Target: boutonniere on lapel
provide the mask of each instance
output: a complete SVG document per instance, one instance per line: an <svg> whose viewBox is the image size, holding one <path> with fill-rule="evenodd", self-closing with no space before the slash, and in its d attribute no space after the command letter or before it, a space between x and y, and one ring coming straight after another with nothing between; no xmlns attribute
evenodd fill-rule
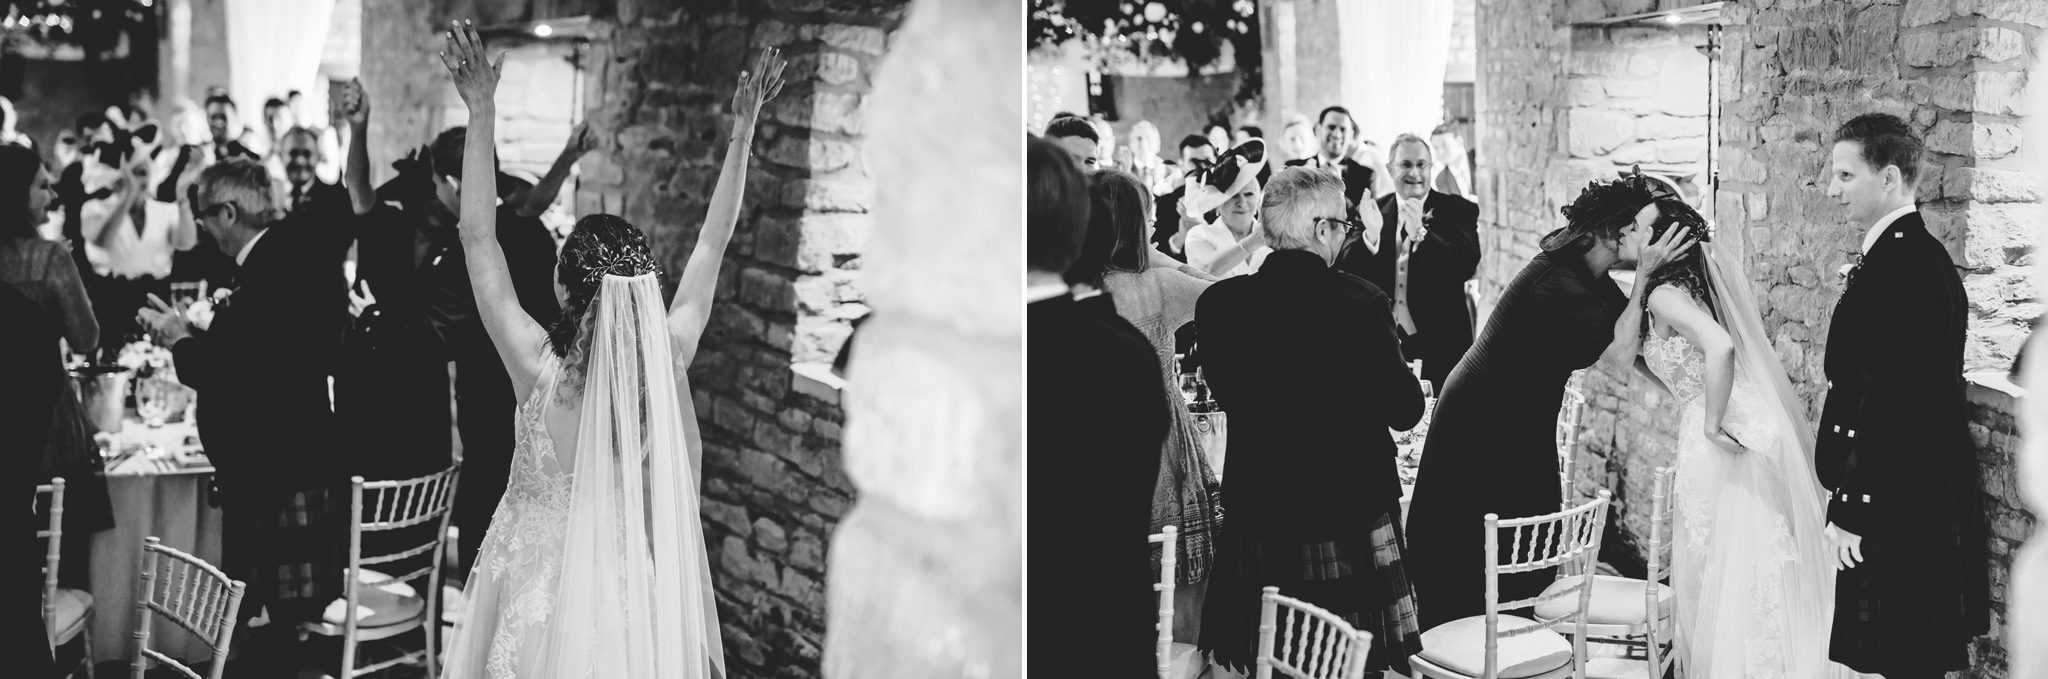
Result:
<svg viewBox="0 0 2048 679"><path fill-rule="evenodd" d="M195 328L203 331L208 329L215 314L229 306L235 290L231 288L220 288L215 290L209 299L203 299L194 303L185 309L185 315Z"/></svg>
<svg viewBox="0 0 2048 679"><path fill-rule="evenodd" d="M1855 253L1850 255L1848 264L1843 265L1838 271L1838 276L1844 283L1844 287L1852 283L1857 273L1859 272L1863 262L1863 255L1859 253Z"/></svg>

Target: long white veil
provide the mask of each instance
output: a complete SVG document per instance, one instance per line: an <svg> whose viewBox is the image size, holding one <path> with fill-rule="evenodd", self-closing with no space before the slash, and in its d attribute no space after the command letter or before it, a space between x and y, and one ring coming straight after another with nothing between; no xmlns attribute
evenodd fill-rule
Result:
<svg viewBox="0 0 2048 679"><path fill-rule="evenodd" d="M681 419L695 414L681 412L678 377L657 277L651 274L633 277L605 275L595 299L574 466L574 478L558 590L552 601L548 638L536 665L548 677L653 677L691 679L725 675L725 664L699 511L699 493Z"/></svg>
<svg viewBox="0 0 2048 679"><path fill-rule="evenodd" d="M1794 453L1769 456L1775 472L1791 488L1784 509L1791 533L1793 554L1800 575L1783 582L1783 600L1788 620L1817 621L1818 629L1785 630L1788 634L1818 644L1821 667L1801 668L1800 676L1841 676L1843 668L1826 661L1826 649L1831 630L1836 574L1830 546L1823 533L1826 525L1824 490L1814 469L1814 432L1764 329L1753 292L1734 250L1711 243L1703 245L1708 280L1713 293L1713 311L1733 341L1738 375L1754 380L1757 397L1768 401L1756 410L1775 420L1768 429L1783 437L1780 442L1743 441L1756 449Z"/></svg>

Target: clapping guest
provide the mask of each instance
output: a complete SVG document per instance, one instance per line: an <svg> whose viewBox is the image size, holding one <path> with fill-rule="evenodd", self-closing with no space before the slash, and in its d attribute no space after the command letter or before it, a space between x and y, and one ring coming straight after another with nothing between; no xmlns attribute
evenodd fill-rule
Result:
<svg viewBox="0 0 2048 679"><path fill-rule="evenodd" d="M340 235L308 225L304 217L283 214L268 171L257 161L236 157L206 168L192 197L195 217L239 266L235 287L204 332L197 332L183 314L157 299L140 314L158 343L172 348L180 381L198 391L200 434L215 468L216 497L223 508L223 569L249 584L241 610L244 619L266 608L270 622L252 637L236 672L277 676L297 660L291 652L300 623L320 620L325 607L340 594L348 506L341 489L345 462L331 408L328 383L346 326L347 283L334 256Z"/></svg>
<svg viewBox="0 0 2048 679"><path fill-rule="evenodd" d="M1196 225L1190 229L1186 241L1187 263L1210 275L1221 277L1245 274L1257 270L1270 248L1259 225L1260 185L1257 178L1266 165L1263 140L1253 140L1224 154L1213 167L1189 175L1189 187L1180 207L1182 215L1201 215L1213 212L1217 215L1215 222Z"/></svg>
<svg viewBox="0 0 2048 679"><path fill-rule="evenodd" d="M1402 359L1388 297L1375 286L1331 267L1348 234L1362 226L1346 218L1342 181L1327 172L1294 167L1276 174L1260 208L1273 253L1258 272L1217 282L1199 299L1194 319L1211 393L1231 416L1229 475L1221 489L1230 516L1220 529L1199 644L1218 664L1243 671L1253 665L1262 589L1268 586L1320 606L1373 636L1367 668L1408 671L1407 657L1421 650L1416 604L1401 560L1404 549L1392 429L1406 430L1419 422L1423 405L1419 385Z"/></svg>
<svg viewBox="0 0 2048 679"><path fill-rule="evenodd" d="M1064 651L1085 663L1090 676L1149 677L1156 671L1150 648L1156 601L1150 591L1157 571L1148 571L1151 549L1146 540L1152 521L1152 492L1158 476L1158 452L1168 427L1168 409L1156 360L1146 338L1126 320L1083 307L1063 279L1081 248L1090 210L1086 180L1072 156L1053 143L1031 136L1027 141L1027 289L1029 457L1041 493L1062 498L1064 509L1046 516L1074 518L1032 521L1033 542L1056 543L1078 558L1054 559L1033 575L1062 585L1062 596L1086 604L1087 614L1070 617L1044 616L1037 627L1041 636L1065 639Z"/></svg>
<svg viewBox="0 0 2048 679"><path fill-rule="evenodd" d="M1430 146L1417 136L1403 134L1394 140L1390 164L1397 191L1370 206L1380 214L1382 227L1349 241L1336 266L1373 283L1391 296L1406 358L1422 362L1422 377L1439 389L1472 343L1473 321L1466 302L1465 285L1474 275L1480 256L1476 232L1477 206L1459 196L1433 191L1429 186L1434 163Z"/></svg>
<svg viewBox="0 0 2048 679"><path fill-rule="evenodd" d="M1069 280L1078 279L1106 291L1118 314L1141 332L1152 348L1162 376L1160 390L1165 396L1170 427L1157 459L1158 477L1153 494L1153 530L1178 525L1180 542L1175 610L1186 614L1177 616L1176 635L1192 640L1198 637L1202 593L1211 565L1215 510L1209 492L1215 477L1195 433L1194 423L1177 385L1175 332L1193 320L1196 302L1214 278L1190 266L1176 262L1148 246L1151 214L1150 195L1134 176L1120 171L1104 170L1088 177L1091 200L1089 227L1078 259L1068 271Z"/></svg>
<svg viewBox="0 0 2048 679"><path fill-rule="evenodd" d="M1315 157L1318 150L1318 146L1313 125L1305 116L1296 115L1289 118L1283 129L1279 149L1286 166L1300 165L1297 161L1303 161Z"/></svg>
<svg viewBox="0 0 2048 679"><path fill-rule="evenodd" d="M1321 168L1342 178L1345 185L1345 199L1350 208L1362 212L1371 212L1370 207L1361 208L1361 203L1367 196L1376 196L1376 173L1370 166L1355 159L1354 155L1359 145L1359 131L1355 120L1347 109L1341 106L1331 106L1324 109L1317 118L1316 128L1320 142L1316 156L1286 163L1288 167L1303 166ZM1367 221L1369 227L1375 225Z"/></svg>
<svg viewBox="0 0 2048 679"><path fill-rule="evenodd" d="M1182 215L1180 204L1187 191L1187 177L1195 171L1205 169L1214 164L1221 149L1213 145L1206 136L1192 134L1183 138L1178 147L1179 165L1162 167L1165 191L1155 186L1155 227L1152 238L1155 249L1178 261L1186 261L1185 244L1188 228L1204 222L1205 216L1201 213Z"/></svg>

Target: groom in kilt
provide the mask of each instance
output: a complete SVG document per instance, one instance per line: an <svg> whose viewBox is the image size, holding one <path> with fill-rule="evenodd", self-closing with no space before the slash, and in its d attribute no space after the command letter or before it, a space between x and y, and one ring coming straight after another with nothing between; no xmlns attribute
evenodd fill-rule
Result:
<svg viewBox="0 0 2048 679"><path fill-rule="evenodd" d="M188 199L193 216L237 264L236 288L215 303L212 320L202 331L157 298L141 314L159 343L172 348L180 380L198 392L198 433L216 470L214 502L223 508L223 571L248 584L239 620L264 612L270 624L237 637L247 641L231 675L288 677L298 659L294 651L299 623L320 620L327 605L340 595L349 522L346 478L327 383L347 325L347 291L338 255L348 232L305 222L303 216L283 216L266 169L255 161L237 158L207 167Z"/></svg>
<svg viewBox="0 0 2048 679"><path fill-rule="evenodd" d="M1829 195L1843 205L1860 228L1861 251L1844 270L1845 290L1834 311L1825 349L1825 372L1830 384L1816 441L1816 470L1830 494L1827 517L1839 575L1830 657L1852 669L1896 679L1937 676L1969 667L1969 641L1988 630L1988 581L1980 470L1967 426L1969 411L1962 374L1969 301L1946 247L1929 232L1913 203L1923 144L1902 119L1884 114L1865 114L1843 124L1834 135Z"/></svg>

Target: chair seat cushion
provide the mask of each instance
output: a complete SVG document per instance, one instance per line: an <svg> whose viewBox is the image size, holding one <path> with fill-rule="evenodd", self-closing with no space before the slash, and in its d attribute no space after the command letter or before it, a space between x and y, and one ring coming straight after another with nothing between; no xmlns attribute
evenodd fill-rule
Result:
<svg viewBox="0 0 2048 679"><path fill-rule="evenodd" d="M425 600L410 586L402 582L390 582L374 585L368 584L386 581L391 576L369 569L358 571L359 595L357 614L359 629L380 627L408 622L418 617L425 610ZM324 612L323 621L331 625L340 626L345 624L347 606L345 597L331 602Z"/></svg>
<svg viewBox="0 0 2048 679"><path fill-rule="evenodd" d="M56 591L51 600L54 605L51 634L62 641L72 638L79 630L93 605L94 599L90 593L75 589L61 588Z"/></svg>
<svg viewBox="0 0 2048 679"><path fill-rule="evenodd" d="M1617 625L1632 625L1645 623L1644 580L1604 575L1595 575L1587 619L1588 624ZM1571 613L1578 603L1575 596L1568 594L1539 602L1534 609L1537 615L1546 620L1559 618ZM1669 586L1659 583L1657 587L1658 614L1660 619L1669 617L1672 610L1674 592ZM1570 587L1578 580L1567 577L1553 583L1540 595L1545 598Z"/></svg>
<svg viewBox="0 0 2048 679"><path fill-rule="evenodd" d="M1485 665L1486 626L1484 616L1472 616L1439 625L1423 633L1420 640L1424 650L1418 656L1437 665L1471 676L1482 676ZM1570 642L1555 632L1546 628L1499 640L1497 654L1498 676L1502 679L1515 679L1534 676L1555 670L1569 663L1574 652ZM1499 627L1503 630L1513 630L1537 624L1533 620L1511 615L1499 615Z"/></svg>

